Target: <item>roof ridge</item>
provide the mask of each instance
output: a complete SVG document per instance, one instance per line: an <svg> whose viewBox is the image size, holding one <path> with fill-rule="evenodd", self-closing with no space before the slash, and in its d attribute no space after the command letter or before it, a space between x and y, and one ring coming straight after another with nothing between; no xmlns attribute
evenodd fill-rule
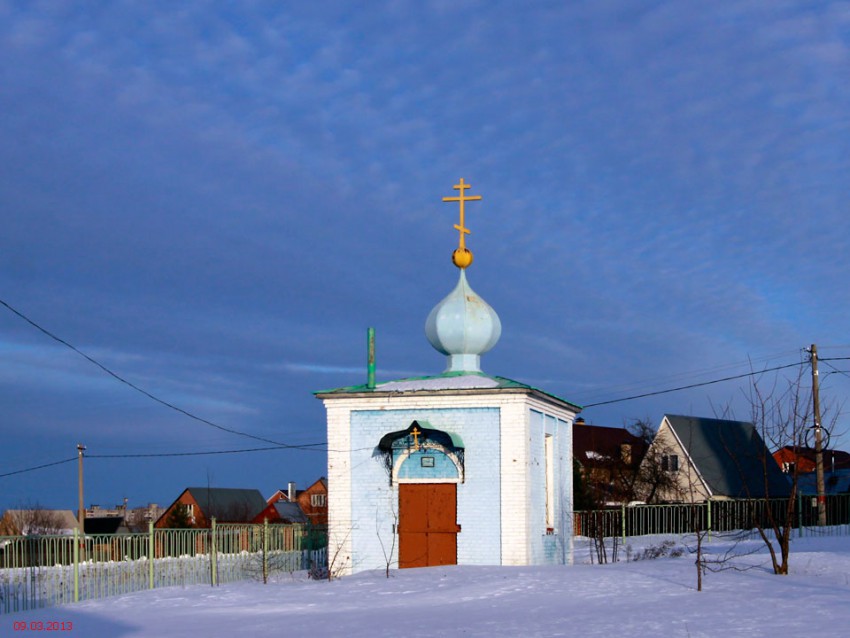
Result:
<svg viewBox="0 0 850 638"><path fill-rule="evenodd" d="M739 423L751 425L754 425L752 421L748 421L737 419L722 419L715 417L704 417L691 415L673 414L665 413L664 416L669 419L671 418L686 419L706 422L729 423Z"/></svg>

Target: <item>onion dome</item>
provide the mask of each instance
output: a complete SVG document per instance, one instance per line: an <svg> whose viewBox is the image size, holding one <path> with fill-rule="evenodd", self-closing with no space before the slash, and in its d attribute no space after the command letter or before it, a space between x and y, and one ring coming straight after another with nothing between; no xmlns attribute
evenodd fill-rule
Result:
<svg viewBox="0 0 850 638"><path fill-rule="evenodd" d="M472 290L467 281L464 269L461 269L458 283L452 292L448 295L433 308L426 321L425 330L428 340L435 349L448 356L448 365L445 372L481 372L479 356L494 347L501 335L501 322L495 310Z"/></svg>

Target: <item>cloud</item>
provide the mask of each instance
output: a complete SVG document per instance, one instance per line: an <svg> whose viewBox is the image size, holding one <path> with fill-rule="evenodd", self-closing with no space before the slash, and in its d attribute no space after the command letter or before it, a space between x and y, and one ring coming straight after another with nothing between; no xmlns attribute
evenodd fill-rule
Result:
<svg viewBox="0 0 850 638"><path fill-rule="evenodd" d="M311 396L317 385L347 385L363 381L363 329L374 324L379 336L379 376L439 373L445 364L421 336L426 313L453 287L457 274L449 262L457 210L440 202L462 175L484 199L468 210L473 286L501 315L504 331L501 344L484 358L485 371L539 384L573 400L688 370L711 369L755 352L782 352L812 341L843 343L848 304L838 285L850 270L847 188L850 95L846 3L744 2L686 7L674 2L537 4L519 11L514 3L394 2L380 9L343 3L250 4L228 9L195 2L147 4L128 2L99 6L63 3L0 5L0 80L0 205L6 213L0 244L0 287L10 303L164 397L270 438L324 431L322 408ZM37 430L40 420L106 432L111 421L162 434L175 431L171 420L123 396L94 370L45 346L12 317L0 317L7 357L0 373L7 420ZM652 402L652 411L704 409L708 391ZM615 424L648 402L595 413ZM320 471L316 462L294 461L306 473Z"/></svg>

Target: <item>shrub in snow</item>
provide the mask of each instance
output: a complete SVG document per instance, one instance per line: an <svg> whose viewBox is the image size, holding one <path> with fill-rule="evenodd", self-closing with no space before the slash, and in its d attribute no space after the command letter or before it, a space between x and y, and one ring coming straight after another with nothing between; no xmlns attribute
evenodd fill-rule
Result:
<svg viewBox="0 0 850 638"><path fill-rule="evenodd" d="M681 557L684 553L684 548L676 545L675 541L669 540L665 540L659 545L652 545L644 548L642 552L636 553L630 557L634 561L645 560L651 560L668 557L675 558ZM629 554L631 554L631 548L629 547Z"/></svg>

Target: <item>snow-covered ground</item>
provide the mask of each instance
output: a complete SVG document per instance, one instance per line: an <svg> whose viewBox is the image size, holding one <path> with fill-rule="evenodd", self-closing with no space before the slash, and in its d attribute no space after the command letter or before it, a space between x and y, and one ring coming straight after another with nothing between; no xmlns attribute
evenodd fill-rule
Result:
<svg viewBox="0 0 850 638"><path fill-rule="evenodd" d="M735 559L736 566L750 568L706 574L702 592L697 592L694 559L689 555L604 565L577 564L569 567L444 567L391 572L389 580L380 572L368 572L330 582L288 576L268 585L251 581L216 587L166 588L80 604L0 617L0 635L25 635L33 623L65 623L65 635L87 637L125 637L310 636L315 637L440 636L666 636L762 636L847 635L850 630L850 537L796 539L793 544L790 576L773 576L765 551ZM661 541L656 538L632 543L631 556ZM728 542L717 539L708 546L711 552L726 550ZM588 548L578 548L576 563L589 559ZM738 552L761 545L755 540L736 546ZM26 622L28 629L15 631L14 623Z"/></svg>

